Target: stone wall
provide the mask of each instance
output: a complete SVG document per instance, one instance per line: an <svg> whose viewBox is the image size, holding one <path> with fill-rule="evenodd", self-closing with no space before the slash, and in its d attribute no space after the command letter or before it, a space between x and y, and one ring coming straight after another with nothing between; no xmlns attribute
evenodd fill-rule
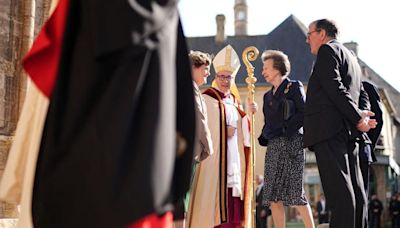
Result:
<svg viewBox="0 0 400 228"><path fill-rule="evenodd" d="M10 149L12 137L8 136L1 136L0 134L0 176L2 176L4 170L8 155L9 147ZM8 217L9 218L14 218L18 216L17 208L15 204L5 203L7 202L1 202L0 205L0 218Z"/></svg>
<svg viewBox="0 0 400 228"><path fill-rule="evenodd" d="M19 98L20 86L16 75L17 67L21 55L17 51L20 50L21 42L21 12L20 10L24 1L12 0L4 0L0 2L0 175L2 175L7 159L13 135L16 127L20 101ZM2 202L0 205L0 217L17 217L17 209L15 205Z"/></svg>
<svg viewBox="0 0 400 228"><path fill-rule="evenodd" d="M17 19L21 16L18 12L20 8L18 1L14 0L5 0L0 3L0 77L0 135L4 135L8 136L12 135L15 129L16 123L15 113L18 108L18 102L14 104L14 101L18 101L16 96L17 92L15 77L16 65L15 63L19 53L15 52L19 49L20 43L20 26L17 24L22 22Z"/></svg>
<svg viewBox="0 0 400 228"><path fill-rule="evenodd" d="M385 221L390 221L391 218L388 212L389 203L387 197L387 192L390 192L390 188L389 183L387 183L388 179L387 178L388 174L385 172L388 172L388 168L387 166L379 165L372 165L371 168L376 180L376 187L377 185L376 193L379 200L381 200L381 201L383 205L383 209L381 219L381 226L386 227L384 226L388 223Z"/></svg>
<svg viewBox="0 0 400 228"><path fill-rule="evenodd" d="M0 179L4 170L12 140L16 127L21 108L24 100L26 89L26 76L22 69L21 60L31 46L34 36L39 32L40 28L47 17L49 9L51 4L51 0L2 0L0 3ZM18 206L0 201L0 218L14 218L18 216L17 207Z"/></svg>
<svg viewBox="0 0 400 228"><path fill-rule="evenodd" d="M16 227L17 223L17 219L0 219L0 227L3 228L12 228Z"/></svg>

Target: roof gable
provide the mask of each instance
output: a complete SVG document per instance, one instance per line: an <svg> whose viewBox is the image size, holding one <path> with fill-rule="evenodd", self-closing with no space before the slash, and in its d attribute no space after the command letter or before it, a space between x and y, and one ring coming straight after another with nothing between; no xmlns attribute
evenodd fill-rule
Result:
<svg viewBox="0 0 400 228"><path fill-rule="evenodd" d="M228 36L224 43L215 43L215 36L203 37L194 37L188 38L188 44L190 49L206 52L215 55L220 50L228 44L232 45L240 57L245 48L249 46L253 46L257 47L261 54L264 50L269 49L281 50L287 54L291 63L291 72L288 77L305 82L307 82L309 78L313 62L315 58L310 52L308 44L306 42L306 28L295 16L291 15L267 35L245 36ZM266 83L261 74L262 70L262 62L260 58L251 64L256 68L254 73L257 80L257 84L264 84ZM241 65L235 81L238 85L246 84L245 79L247 76L246 67L241 59ZM212 69L211 76L212 80L214 77L215 73Z"/></svg>

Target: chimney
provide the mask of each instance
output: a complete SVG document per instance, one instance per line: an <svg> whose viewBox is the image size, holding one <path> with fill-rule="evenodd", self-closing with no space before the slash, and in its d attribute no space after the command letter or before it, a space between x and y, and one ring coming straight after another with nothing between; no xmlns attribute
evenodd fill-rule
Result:
<svg viewBox="0 0 400 228"><path fill-rule="evenodd" d="M353 41L349 42L344 43L344 46L350 50L357 56L358 56L358 43L357 43Z"/></svg>
<svg viewBox="0 0 400 228"><path fill-rule="evenodd" d="M217 29L217 33L215 37L215 42L219 43L223 43L224 42L226 38L225 33L225 16L222 14L218 14L216 17Z"/></svg>
<svg viewBox="0 0 400 228"><path fill-rule="evenodd" d="M368 71L368 68L365 66L361 66L362 73L365 78L370 79L371 79L371 77Z"/></svg>
<svg viewBox="0 0 400 228"><path fill-rule="evenodd" d="M235 28L235 36L246 36L247 34L247 19L248 13L246 0L235 0L234 11L234 16L235 20L234 24Z"/></svg>

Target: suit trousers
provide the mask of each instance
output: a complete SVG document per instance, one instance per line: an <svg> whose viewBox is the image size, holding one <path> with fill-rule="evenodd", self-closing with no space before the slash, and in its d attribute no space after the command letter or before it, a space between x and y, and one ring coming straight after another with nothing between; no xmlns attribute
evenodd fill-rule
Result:
<svg viewBox="0 0 400 228"><path fill-rule="evenodd" d="M331 213L330 228L363 228L367 226L367 202L358 156L358 143L349 140L348 134L345 130L341 130L338 134L331 138L322 142L315 144L314 148L322 185L327 201L330 206Z"/></svg>
<svg viewBox="0 0 400 228"><path fill-rule="evenodd" d="M370 144L366 144L362 142L360 142L359 159L360 167L363 178L364 188L366 195L367 200L368 198L369 192L369 188L370 162L368 158L365 154L368 153L372 153L372 149Z"/></svg>

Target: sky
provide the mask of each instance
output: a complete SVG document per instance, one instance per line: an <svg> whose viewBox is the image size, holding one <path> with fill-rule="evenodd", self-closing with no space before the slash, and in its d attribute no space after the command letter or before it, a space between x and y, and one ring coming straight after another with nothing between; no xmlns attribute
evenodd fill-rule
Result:
<svg viewBox="0 0 400 228"><path fill-rule="evenodd" d="M288 17L292 14L296 17L308 28L309 23L317 19L326 18L333 19L337 24L340 30L339 41L344 42L348 42L353 41L358 43L358 56L362 60L378 74L396 89L400 92L400 72L399 68L400 62L400 22L400 8L397 0L381 0L379 1L369 0L275 0L271 1L265 0L247 0L248 8L248 35L255 35L268 34ZM212 36L216 34L216 25L215 18L217 14L224 14L226 18L225 29L226 35L230 36L234 35L234 24L233 9L235 0L179 0L178 5L185 35L189 37L208 36Z"/></svg>

